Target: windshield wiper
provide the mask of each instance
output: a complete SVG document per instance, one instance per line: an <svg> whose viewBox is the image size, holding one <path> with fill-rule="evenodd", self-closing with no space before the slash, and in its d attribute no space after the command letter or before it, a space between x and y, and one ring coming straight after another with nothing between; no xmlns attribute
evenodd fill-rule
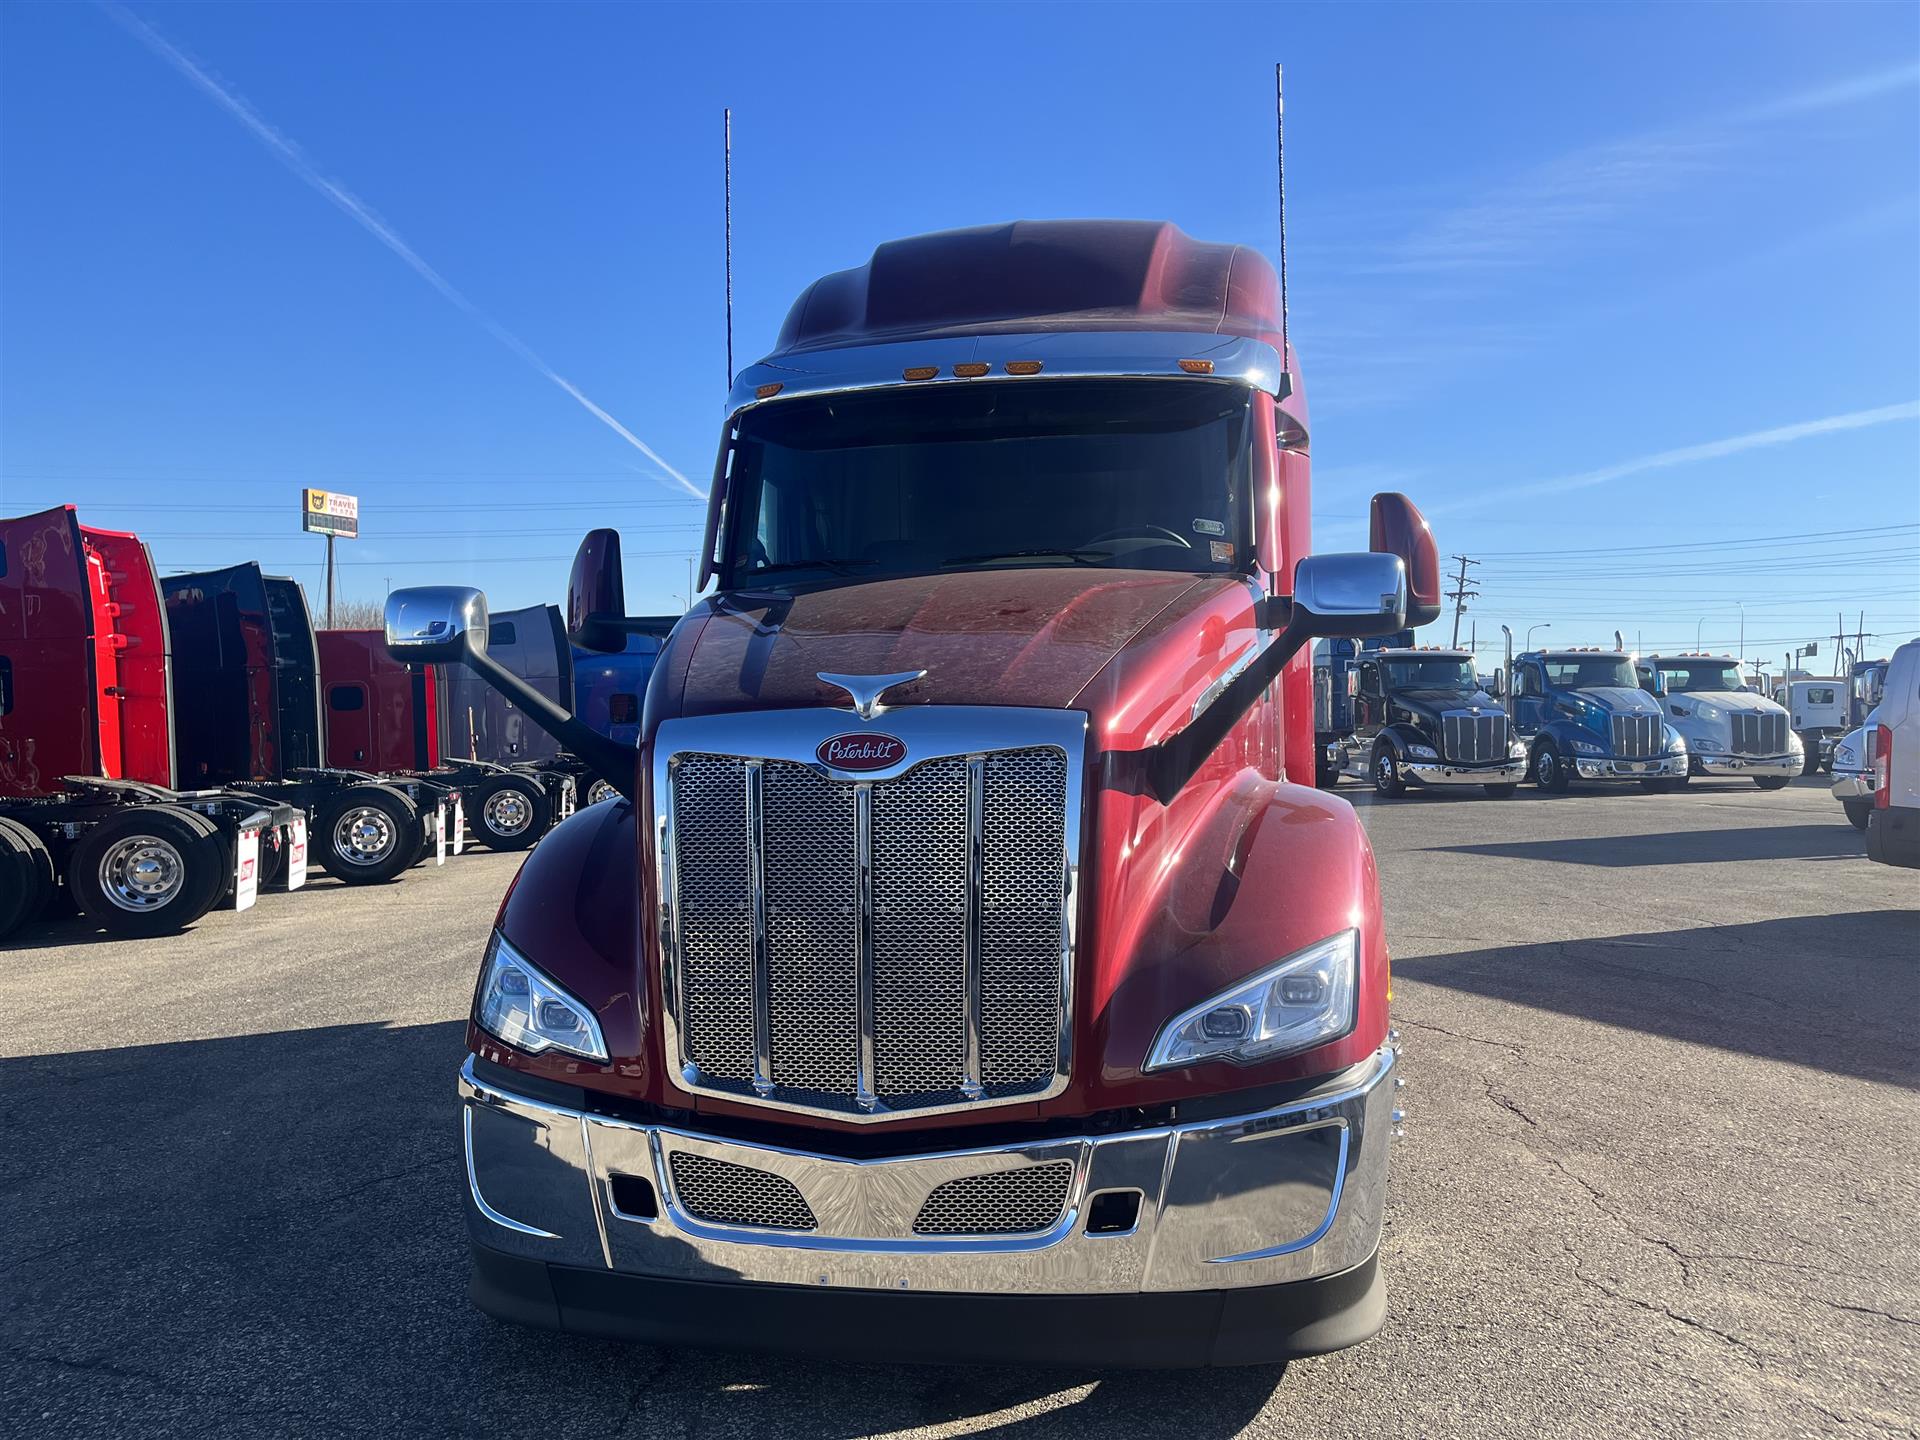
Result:
<svg viewBox="0 0 1920 1440"><path fill-rule="evenodd" d="M1092 565L1111 558L1111 552L1102 550L1076 549L1061 547L1040 547L949 557L938 562L942 567L982 563L999 560L1030 558L1066 558L1076 564Z"/></svg>
<svg viewBox="0 0 1920 1440"><path fill-rule="evenodd" d="M819 558L815 559L778 562L757 566L745 572L743 578L751 579L765 574L813 569L824 569L836 575L847 575L853 573L856 567L871 567L880 563L876 560L848 558Z"/></svg>

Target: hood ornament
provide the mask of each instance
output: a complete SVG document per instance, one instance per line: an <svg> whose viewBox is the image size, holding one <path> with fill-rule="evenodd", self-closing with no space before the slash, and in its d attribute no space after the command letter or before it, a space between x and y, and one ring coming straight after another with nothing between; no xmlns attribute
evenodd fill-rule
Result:
<svg viewBox="0 0 1920 1440"><path fill-rule="evenodd" d="M827 684L845 691L852 701L854 709L861 719L870 720L879 709L883 708L879 702L887 690L924 677L928 672L922 669L917 671L865 676L819 672L816 677Z"/></svg>

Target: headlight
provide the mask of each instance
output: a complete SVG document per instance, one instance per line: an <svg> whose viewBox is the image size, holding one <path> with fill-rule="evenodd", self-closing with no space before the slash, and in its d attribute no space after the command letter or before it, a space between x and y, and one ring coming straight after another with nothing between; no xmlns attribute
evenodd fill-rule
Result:
<svg viewBox="0 0 1920 1440"><path fill-rule="evenodd" d="M1725 718L1724 712L1717 706L1704 702L1696 702L1693 708L1695 716L1700 720L1712 723L1717 723Z"/></svg>
<svg viewBox="0 0 1920 1440"><path fill-rule="evenodd" d="M1156 1039L1144 1069L1148 1071L1179 1067L1217 1059L1246 1064L1294 1053L1340 1038L1351 1031L1356 1021L1358 931L1349 929L1314 944L1169 1021Z"/></svg>
<svg viewBox="0 0 1920 1440"><path fill-rule="evenodd" d="M1681 754L1686 752L1687 746L1684 739L1677 730L1668 725L1664 729L1664 749L1667 754Z"/></svg>
<svg viewBox="0 0 1920 1440"><path fill-rule="evenodd" d="M1572 742L1573 747L1577 753L1595 756L1603 756L1606 752L1605 747L1595 742L1575 738Z"/></svg>
<svg viewBox="0 0 1920 1440"><path fill-rule="evenodd" d="M473 1018L480 1026L517 1049L532 1054L554 1049L602 1061L609 1058L602 1032L592 1013L514 950L496 930L491 939L484 964Z"/></svg>
<svg viewBox="0 0 1920 1440"><path fill-rule="evenodd" d="M1804 744L1799 735L1790 731L1788 737L1788 748L1790 753L1799 753L1804 754Z"/></svg>
<svg viewBox="0 0 1920 1440"><path fill-rule="evenodd" d="M1437 753L1433 747L1419 744L1410 744L1408 748L1411 755L1417 759L1433 760L1437 759Z"/></svg>
<svg viewBox="0 0 1920 1440"><path fill-rule="evenodd" d="M1510 743L1509 750L1509 759L1526 759L1529 750L1523 741L1515 740Z"/></svg>
<svg viewBox="0 0 1920 1440"><path fill-rule="evenodd" d="M1855 753L1851 746L1842 745L1835 750L1834 761L1836 768L1853 768L1856 764Z"/></svg>

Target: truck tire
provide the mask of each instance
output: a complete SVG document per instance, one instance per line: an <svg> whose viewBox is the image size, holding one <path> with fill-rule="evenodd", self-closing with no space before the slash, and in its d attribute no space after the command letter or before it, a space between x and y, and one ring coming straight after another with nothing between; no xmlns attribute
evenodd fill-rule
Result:
<svg viewBox="0 0 1920 1440"><path fill-rule="evenodd" d="M1770 791L1782 789L1790 783L1790 777L1780 776L1762 776L1755 778L1755 783L1758 788L1764 791Z"/></svg>
<svg viewBox="0 0 1920 1440"><path fill-rule="evenodd" d="M56 887L51 857L38 835L18 822L0 816L0 939L39 913Z"/></svg>
<svg viewBox="0 0 1920 1440"><path fill-rule="evenodd" d="M1820 772L1819 749L1817 741L1806 747L1804 754L1802 774L1806 776L1816 775Z"/></svg>
<svg viewBox="0 0 1920 1440"><path fill-rule="evenodd" d="M470 822L476 841L494 851L516 851L530 848L552 824L552 798L539 781L528 775L509 773L493 777L480 788Z"/></svg>
<svg viewBox="0 0 1920 1440"><path fill-rule="evenodd" d="M176 933L207 913L226 893L229 852L212 820L174 805L138 805L111 816L83 834L71 852L67 875L69 891L86 917L118 937L145 937Z"/></svg>
<svg viewBox="0 0 1920 1440"><path fill-rule="evenodd" d="M1483 786L1484 793L1490 798L1501 799L1510 798L1518 792L1518 783L1498 783Z"/></svg>
<svg viewBox="0 0 1920 1440"><path fill-rule="evenodd" d="M1872 801L1864 799L1851 798L1843 800L1842 804L1848 821L1857 830L1863 832L1867 830L1872 808Z"/></svg>
<svg viewBox="0 0 1920 1440"><path fill-rule="evenodd" d="M1533 767L1533 778L1537 787L1549 793L1565 793L1569 788L1571 777L1567 763L1550 742L1543 742L1535 751Z"/></svg>
<svg viewBox="0 0 1920 1440"><path fill-rule="evenodd" d="M1401 776L1396 755L1391 745L1381 744L1375 747L1372 759L1371 771L1376 793L1382 797L1391 798L1404 794L1406 786Z"/></svg>
<svg viewBox="0 0 1920 1440"><path fill-rule="evenodd" d="M378 884L392 880L413 864L419 852L420 815L413 801L398 789L378 784L360 784L348 788L320 814L317 843L312 848L318 862L330 875L346 884Z"/></svg>

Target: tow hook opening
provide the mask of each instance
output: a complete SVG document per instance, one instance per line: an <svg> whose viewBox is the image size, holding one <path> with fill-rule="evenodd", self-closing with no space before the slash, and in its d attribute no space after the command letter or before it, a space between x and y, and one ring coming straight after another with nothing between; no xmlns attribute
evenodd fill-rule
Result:
<svg viewBox="0 0 1920 1440"><path fill-rule="evenodd" d="M1089 1200L1085 1233L1089 1235L1123 1235L1132 1233L1137 1227L1140 1204L1143 1195L1137 1190L1114 1190L1095 1193Z"/></svg>
<svg viewBox="0 0 1920 1440"><path fill-rule="evenodd" d="M659 1203L653 1183L644 1177L615 1173L610 1176L611 1197L615 1209L625 1219L656 1220L659 1216Z"/></svg>

